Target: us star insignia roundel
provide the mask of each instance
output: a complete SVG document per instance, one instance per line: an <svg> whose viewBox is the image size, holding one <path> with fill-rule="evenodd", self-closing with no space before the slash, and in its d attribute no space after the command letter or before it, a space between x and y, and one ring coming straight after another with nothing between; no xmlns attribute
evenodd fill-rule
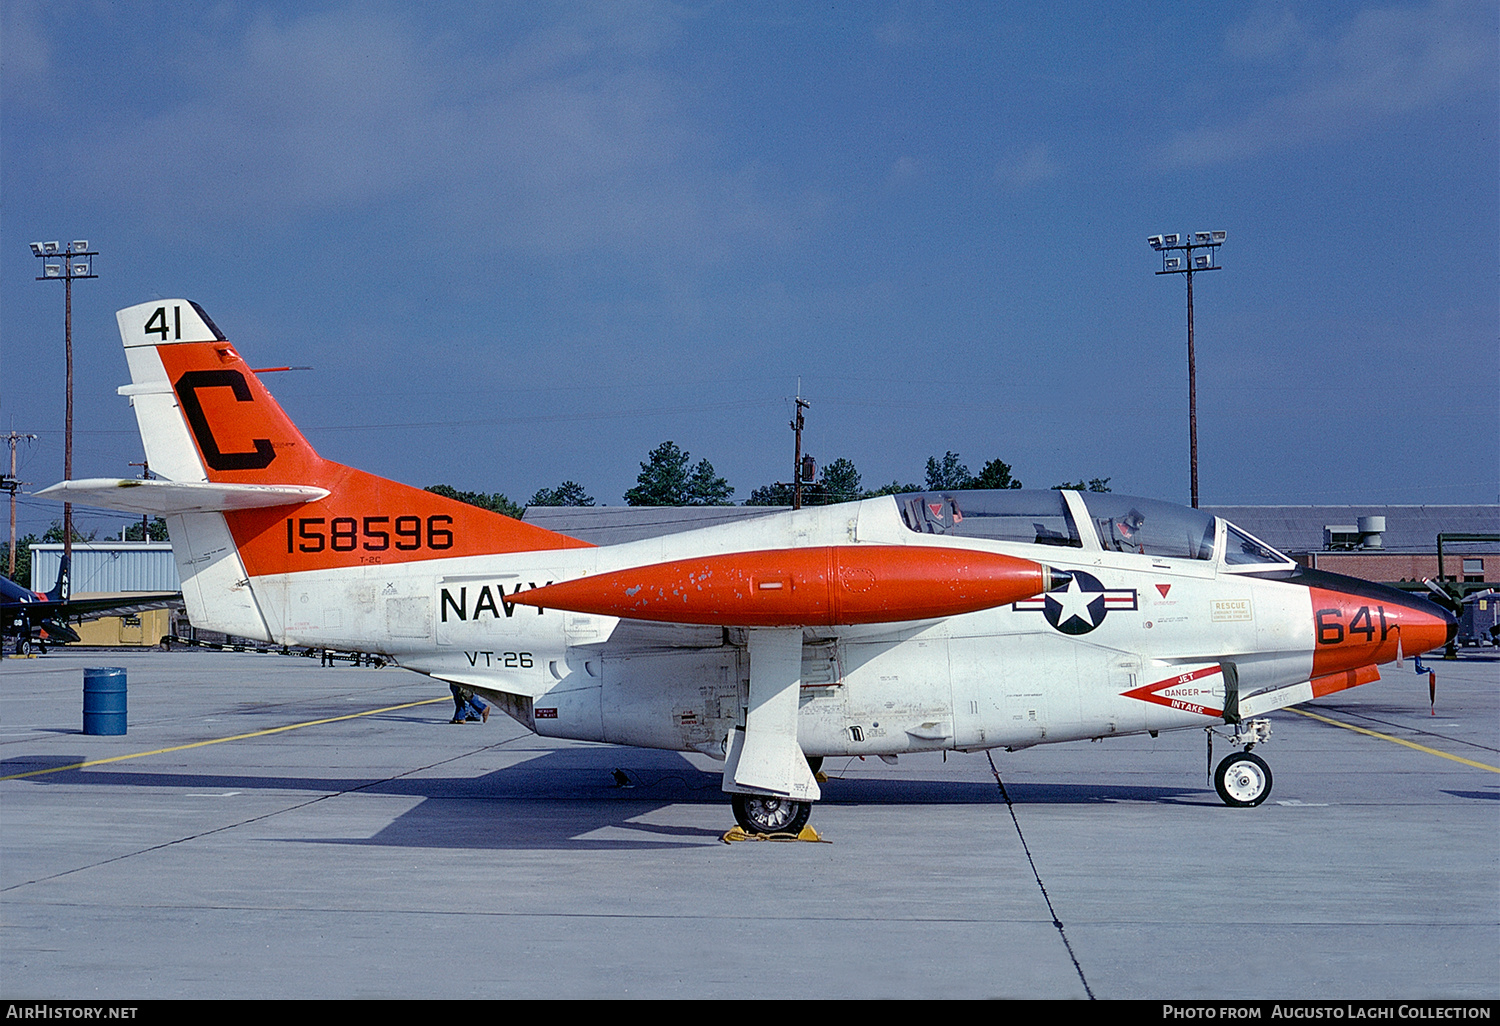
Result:
<svg viewBox="0 0 1500 1026"><path fill-rule="evenodd" d="M1050 625L1061 632L1072 635L1088 633L1102 624L1109 610L1133 610L1137 608L1137 592L1133 589L1108 589L1095 577L1083 571L1071 571L1072 579L1066 587L1037 598L1016 602L1012 607L1017 611L1041 611Z"/></svg>

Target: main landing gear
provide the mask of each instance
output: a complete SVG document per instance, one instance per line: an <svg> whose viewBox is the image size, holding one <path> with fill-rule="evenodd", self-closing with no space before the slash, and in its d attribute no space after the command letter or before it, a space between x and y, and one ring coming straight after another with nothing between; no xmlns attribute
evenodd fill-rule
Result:
<svg viewBox="0 0 1500 1026"><path fill-rule="evenodd" d="M737 823L747 834L758 835L786 834L799 835L809 820L813 802L795 800L784 797L743 793L732 793L730 799ZM825 780L820 775L823 757L807 757L808 768L817 780Z"/></svg>
<svg viewBox="0 0 1500 1026"><path fill-rule="evenodd" d="M1245 751L1227 756L1220 762L1213 775L1215 788L1224 804L1233 807L1254 807L1264 802L1271 792L1273 779L1270 768L1265 761L1251 752L1255 745L1268 739L1270 735L1269 720L1255 720L1248 723L1236 725L1236 732L1231 739L1232 743L1244 746ZM1208 735L1210 759L1212 755L1212 729Z"/></svg>
<svg viewBox="0 0 1500 1026"><path fill-rule="evenodd" d="M731 795L733 811L737 822L746 833L759 835L782 834L798 835L807 823L812 810L812 803L772 796L736 793Z"/></svg>
<svg viewBox="0 0 1500 1026"><path fill-rule="evenodd" d="M810 815L812 802L821 797L815 770L798 744L798 716L803 647L802 627L749 628L745 641L750 667L745 722L729 731L724 740L725 762L722 790L730 794L735 818L748 835L800 835Z"/></svg>

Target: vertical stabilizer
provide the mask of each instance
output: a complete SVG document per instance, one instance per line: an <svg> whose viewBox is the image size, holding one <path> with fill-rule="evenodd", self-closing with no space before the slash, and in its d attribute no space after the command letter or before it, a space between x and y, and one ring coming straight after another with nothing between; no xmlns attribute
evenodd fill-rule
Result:
<svg viewBox="0 0 1500 1026"><path fill-rule="evenodd" d="M255 581L268 576L507 552L586 547L586 543L489 511L322 459L203 309L188 300L168 299L127 308L116 314L133 381L119 390L132 400L150 467L168 480L222 484L313 486L327 491L325 498L289 505L176 515L168 526L193 623L239 635L270 640Z"/></svg>
<svg viewBox="0 0 1500 1026"><path fill-rule="evenodd" d="M58 602L67 602L70 592L70 563L69 558L65 553L60 562L58 576L54 589L46 593L46 598L51 601Z"/></svg>

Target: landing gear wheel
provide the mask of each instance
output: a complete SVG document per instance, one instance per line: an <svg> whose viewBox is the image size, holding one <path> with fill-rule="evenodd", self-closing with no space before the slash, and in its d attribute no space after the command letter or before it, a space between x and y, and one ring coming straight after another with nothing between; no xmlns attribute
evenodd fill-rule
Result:
<svg viewBox="0 0 1500 1026"><path fill-rule="evenodd" d="M1220 762L1215 773L1215 787L1224 803L1232 807L1257 807L1269 796L1272 786L1272 774L1267 764L1259 757L1248 752L1228 756Z"/></svg>
<svg viewBox="0 0 1500 1026"><path fill-rule="evenodd" d="M32 645L31 640L25 637L21 637L17 639L15 651L18 656L26 656L31 653Z"/></svg>
<svg viewBox="0 0 1500 1026"><path fill-rule="evenodd" d="M739 824L747 833L764 835L771 834L799 834L809 819L812 807L811 802L802 802L771 796L735 793L731 796L734 815Z"/></svg>

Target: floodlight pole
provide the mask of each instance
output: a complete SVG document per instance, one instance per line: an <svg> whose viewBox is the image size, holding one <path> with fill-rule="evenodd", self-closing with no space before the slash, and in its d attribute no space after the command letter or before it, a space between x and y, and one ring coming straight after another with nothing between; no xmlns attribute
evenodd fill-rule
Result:
<svg viewBox="0 0 1500 1026"><path fill-rule="evenodd" d="M1189 394L1191 506L1198 509L1199 498L1194 327L1193 276L1196 272L1222 269L1216 264L1217 249L1225 241L1226 233L1222 231L1183 233L1152 236L1148 240L1152 247L1163 254L1163 269L1156 274L1187 274L1187 346ZM1171 252L1182 252L1184 256L1171 256Z"/></svg>
<svg viewBox="0 0 1500 1026"><path fill-rule="evenodd" d="M71 335L71 297L73 279L98 278L92 271L91 258L99 253L89 249L87 241L73 241L64 249L60 249L58 243L31 243L33 254L44 261L44 273L36 281L61 280L65 283L65 339L66 361L65 447L65 480L72 480L73 390L73 353ZM64 560L70 565L72 542L72 504L65 501L63 521ZM62 263L46 263L48 259L58 260Z"/></svg>
<svg viewBox="0 0 1500 1026"><path fill-rule="evenodd" d="M1189 400L1191 483L1191 508L1198 508L1199 489L1196 402L1196 387L1193 298L1193 273L1190 269L1186 274L1187 284L1187 294L1188 326L1187 341Z"/></svg>

